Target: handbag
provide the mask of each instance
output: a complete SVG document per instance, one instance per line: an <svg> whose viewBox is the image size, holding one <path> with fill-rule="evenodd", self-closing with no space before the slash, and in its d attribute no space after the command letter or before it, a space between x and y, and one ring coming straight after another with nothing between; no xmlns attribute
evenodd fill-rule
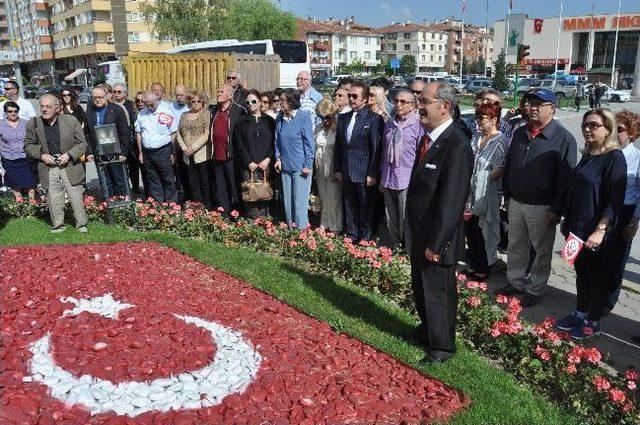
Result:
<svg viewBox="0 0 640 425"><path fill-rule="evenodd" d="M267 171L263 172L263 180L256 179L255 175L255 171L251 171L249 180L242 182L241 186L242 192L242 198L244 202L268 201L273 199L273 189L271 185L267 180Z"/></svg>

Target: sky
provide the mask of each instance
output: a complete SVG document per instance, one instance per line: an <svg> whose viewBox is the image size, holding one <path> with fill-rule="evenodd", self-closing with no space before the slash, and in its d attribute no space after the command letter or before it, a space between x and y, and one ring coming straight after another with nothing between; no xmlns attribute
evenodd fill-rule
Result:
<svg viewBox="0 0 640 425"><path fill-rule="evenodd" d="M355 17L358 22L375 27L387 26L393 21L409 20L413 22L420 22L425 19L432 21L437 18L460 17L462 0L278 0L283 9L302 17L310 16L323 19L331 17L338 18ZM560 0L513 0L513 13L526 13L532 18L543 18L558 17L560 9ZM478 25L484 25L487 19L487 0L467 0L467 6L464 16L465 20ZM592 0L563 0L564 16L591 15ZM488 0L489 11L488 20L490 28L495 20L503 19L507 11L508 0ZM618 0L595 0L595 14L617 14ZM640 0L622 0L622 13L640 13Z"/></svg>

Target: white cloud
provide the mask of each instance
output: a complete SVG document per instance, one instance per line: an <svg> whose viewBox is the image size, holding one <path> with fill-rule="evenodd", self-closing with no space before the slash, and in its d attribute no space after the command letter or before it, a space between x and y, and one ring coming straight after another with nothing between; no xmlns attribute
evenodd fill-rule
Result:
<svg viewBox="0 0 640 425"><path fill-rule="evenodd" d="M411 10L408 6L403 6L399 8L396 6L392 6L390 2L386 1L382 1L379 6L382 11L387 19L394 21L405 20L412 20L412 18L415 18Z"/></svg>

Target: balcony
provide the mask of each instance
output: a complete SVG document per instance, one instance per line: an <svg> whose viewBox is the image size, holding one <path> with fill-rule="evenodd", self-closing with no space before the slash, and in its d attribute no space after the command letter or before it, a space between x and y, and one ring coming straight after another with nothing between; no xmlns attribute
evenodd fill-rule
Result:
<svg viewBox="0 0 640 425"><path fill-rule="evenodd" d="M327 42L314 41L311 46L312 50L322 51L326 51L330 49L330 44Z"/></svg>

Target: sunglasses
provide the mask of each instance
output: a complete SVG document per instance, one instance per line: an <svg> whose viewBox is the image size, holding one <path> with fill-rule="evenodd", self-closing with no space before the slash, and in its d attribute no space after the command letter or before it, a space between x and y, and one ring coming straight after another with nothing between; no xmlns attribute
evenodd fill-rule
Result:
<svg viewBox="0 0 640 425"><path fill-rule="evenodd" d="M623 133L627 131L627 128L626 127L618 126L617 128L617 132L619 133Z"/></svg>
<svg viewBox="0 0 640 425"><path fill-rule="evenodd" d="M9 87L4 87L4 90L17 90L17 87L12 87L13 86Z"/></svg>
<svg viewBox="0 0 640 425"><path fill-rule="evenodd" d="M71 97L71 94L69 93L63 93L62 96L65 97Z"/></svg>
<svg viewBox="0 0 640 425"><path fill-rule="evenodd" d="M198 103L202 103L202 100L197 100L193 99L195 100L191 100L190 103L193 104Z"/></svg>
<svg viewBox="0 0 640 425"><path fill-rule="evenodd" d="M413 90L411 91L415 96L416 94L416 96L421 94L422 92L419 90Z"/></svg>
<svg viewBox="0 0 640 425"><path fill-rule="evenodd" d="M254 104L258 103L258 100L256 99L252 99L254 100L248 100L247 99L246 104L250 105L248 104Z"/></svg>
<svg viewBox="0 0 640 425"><path fill-rule="evenodd" d="M229 80L235 80L238 78L234 76L227 76L226 79Z"/></svg>
<svg viewBox="0 0 640 425"><path fill-rule="evenodd" d="M141 99L135 99L135 102L138 103L142 103L145 102Z"/></svg>
<svg viewBox="0 0 640 425"><path fill-rule="evenodd" d="M349 94L348 97L350 99L355 99L359 98L359 95L357 94Z"/></svg>
<svg viewBox="0 0 640 425"><path fill-rule="evenodd" d="M15 114L19 113L19 111L14 109L15 110L7 110L6 113L8 114L17 113Z"/></svg>
<svg viewBox="0 0 640 425"><path fill-rule="evenodd" d="M338 97L343 97L346 95L342 94L336 94L333 96Z"/></svg>
<svg viewBox="0 0 640 425"><path fill-rule="evenodd" d="M591 121L589 122L583 122L581 126L583 130L586 129L590 130L591 131L597 130L599 128L605 126L602 124L597 122Z"/></svg>
<svg viewBox="0 0 640 425"><path fill-rule="evenodd" d="M123 91L121 90L114 90L113 93L118 94L123 93Z"/></svg>
<svg viewBox="0 0 640 425"><path fill-rule="evenodd" d="M394 99L394 103L398 103L402 105L404 105L410 103L414 103L414 102L409 100L403 99Z"/></svg>

